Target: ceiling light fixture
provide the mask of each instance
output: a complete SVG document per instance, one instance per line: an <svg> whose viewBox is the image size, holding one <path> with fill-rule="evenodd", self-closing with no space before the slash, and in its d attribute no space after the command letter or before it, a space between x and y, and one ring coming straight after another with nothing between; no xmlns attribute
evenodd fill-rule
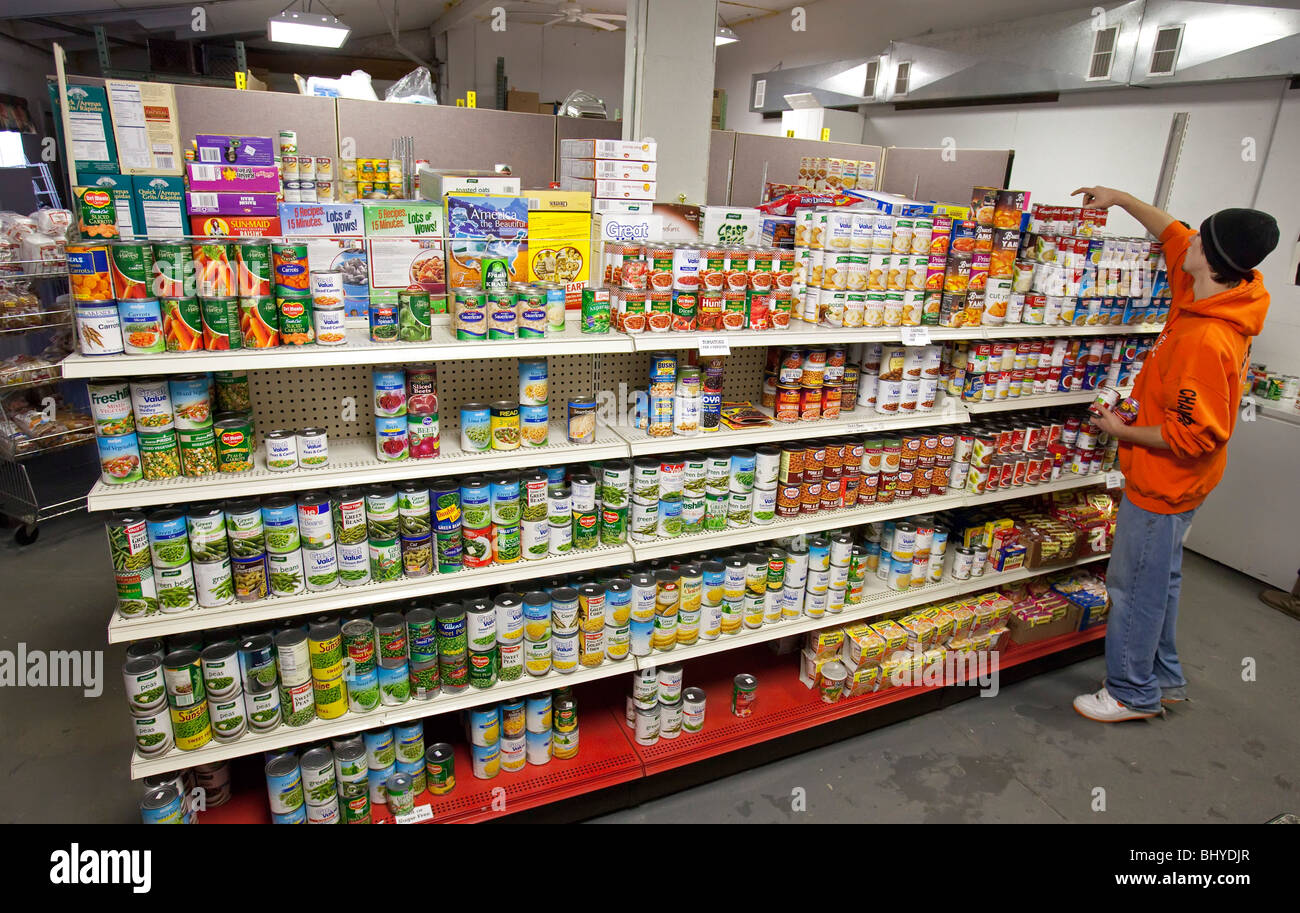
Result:
<svg viewBox="0 0 1300 913"><path fill-rule="evenodd" d="M715 33L715 47L740 41L739 37L733 29L720 22Z"/></svg>
<svg viewBox="0 0 1300 913"><path fill-rule="evenodd" d="M350 35L350 28L325 7L328 16L310 12L311 0L307 0L305 10L301 12L290 10L289 6L267 20L267 36L269 41L326 48L340 48Z"/></svg>

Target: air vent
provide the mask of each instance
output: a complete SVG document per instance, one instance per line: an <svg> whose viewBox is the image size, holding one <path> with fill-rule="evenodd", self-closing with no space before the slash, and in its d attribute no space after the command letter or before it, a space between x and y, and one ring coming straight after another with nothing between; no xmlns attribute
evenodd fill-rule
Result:
<svg viewBox="0 0 1300 913"><path fill-rule="evenodd" d="M755 82L753 107L760 108L764 105L765 98L766 84L766 79L760 79Z"/></svg>
<svg viewBox="0 0 1300 913"><path fill-rule="evenodd" d="M1109 80L1113 66L1119 26L1112 26L1107 28L1098 29L1094 34L1094 40L1089 70L1087 80Z"/></svg>
<svg viewBox="0 0 1300 913"><path fill-rule="evenodd" d="M869 98L874 98L876 91L878 80L880 60L874 59L867 62L866 68L865 83L863 93L864 97Z"/></svg>
<svg viewBox="0 0 1300 913"><path fill-rule="evenodd" d="M1178 55L1180 49L1184 26L1163 27L1158 30L1148 72L1148 76L1171 76L1175 74Z"/></svg>
<svg viewBox="0 0 1300 913"><path fill-rule="evenodd" d="M911 62L906 61L898 63L896 71L896 75L893 95L898 96L906 95L909 87L910 73Z"/></svg>

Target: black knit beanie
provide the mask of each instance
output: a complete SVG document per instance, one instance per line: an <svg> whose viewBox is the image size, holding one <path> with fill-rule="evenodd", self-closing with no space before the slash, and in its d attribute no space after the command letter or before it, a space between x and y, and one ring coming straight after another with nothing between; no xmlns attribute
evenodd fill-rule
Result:
<svg viewBox="0 0 1300 913"><path fill-rule="evenodd" d="M1279 244L1280 232L1273 216L1259 210L1243 208L1230 208L1216 212L1204 220L1199 230L1206 259L1214 273L1221 275L1240 274L1247 276Z"/></svg>

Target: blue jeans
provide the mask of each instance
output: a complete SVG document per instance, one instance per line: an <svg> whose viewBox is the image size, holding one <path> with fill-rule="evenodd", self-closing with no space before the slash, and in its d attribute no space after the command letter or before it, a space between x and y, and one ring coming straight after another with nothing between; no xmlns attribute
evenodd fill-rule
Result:
<svg viewBox="0 0 1300 913"><path fill-rule="evenodd" d="M1159 514L1140 508L1125 497L1121 505L1106 578L1112 605L1106 635L1107 690L1114 698L1131 709L1147 712L1159 711L1162 689L1184 688L1186 684L1174 644L1181 576L1183 543L1196 509L1177 514Z"/></svg>

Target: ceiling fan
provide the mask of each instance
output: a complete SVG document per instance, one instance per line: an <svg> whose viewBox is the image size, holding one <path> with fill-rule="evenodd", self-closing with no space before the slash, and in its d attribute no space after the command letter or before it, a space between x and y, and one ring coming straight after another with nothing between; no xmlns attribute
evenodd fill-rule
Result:
<svg viewBox="0 0 1300 913"><path fill-rule="evenodd" d="M543 23L543 27L560 24L573 25L584 24L605 30L618 30L620 26L615 23L626 21L626 15L619 14L585 11L580 4L571 0L567 0L559 6L552 9L557 14L555 18Z"/></svg>

